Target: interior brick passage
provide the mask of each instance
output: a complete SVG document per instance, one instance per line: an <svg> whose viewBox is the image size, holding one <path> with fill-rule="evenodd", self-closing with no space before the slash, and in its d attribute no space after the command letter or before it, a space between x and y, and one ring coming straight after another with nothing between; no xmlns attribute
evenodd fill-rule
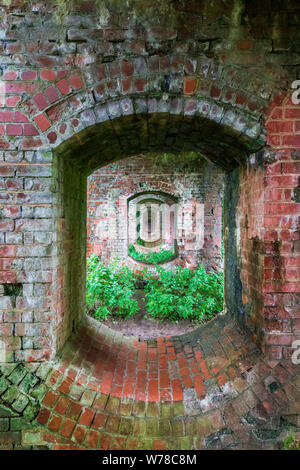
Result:
<svg viewBox="0 0 300 470"><path fill-rule="evenodd" d="M153 155L142 155L124 159L99 169L88 177L87 214L87 255L94 254L99 255L103 261L107 263L112 262L116 257L134 270L141 270L144 266L128 256L128 245L129 219L134 220L136 229L136 212L129 214L128 203L130 198L146 192L148 195L162 192L177 198L176 207L174 218L177 226L176 243L176 259L163 266L168 269L179 264L184 267L193 268L203 263L207 269L223 269L223 262L221 254L222 236L222 215L223 173L220 168L200 158L195 159L195 154L182 155L182 159L169 156L169 162L166 156ZM201 212L203 207L203 217Z"/></svg>
<svg viewBox="0 0 300 470"><path fill-rule="evenodd" d="M279 449L288 424L299 425L300 384L296 366L289 364L270 367L259 350L237 326L223 316L216 319L197 331L177 337L168 337L142 342L135 338L125 337L91 319L72 338L54 364L44 363L32 367L17 365L3 367L0 380L1 406L0 411L6 410L6 417L2 418L0 436L2 446L7 448L20 445L24 448L81 449Z"/></svg>

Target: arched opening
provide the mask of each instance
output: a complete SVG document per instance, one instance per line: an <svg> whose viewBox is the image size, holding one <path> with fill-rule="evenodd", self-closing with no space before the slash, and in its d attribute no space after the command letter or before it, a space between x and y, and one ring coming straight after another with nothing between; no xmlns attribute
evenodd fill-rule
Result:
<svg viewBox="0 0 300 470"><path fill-rule="evenodd" d="M59 238L57 246L58 250L57 262L61 278L60 287L54 294L54 302L56 306L56 337L58 350L62 347L71 332L75 330L84 317L85 307L86 192L87 176L97 169L120 159L140 154L146 155L152 152L169 152L180 157L180 153L189 151L200 153L206 160L221 167L225 172L224 213L223 222L224 226L225 278L225 310L234 317L245 322L246 313L242 301L241 275L242 261L239 244L241 228L237 224L237 205L240 197L239 178L240 169L246 164L247 156L261 148L262 142L260 138L253 138L230 127L202 117L161 113L129 115L121 117L116 112L116 116L82 130L60 145L56 150L58 194L58 212L61 216L57 218Z"/></svg>
<svg viewBox="0 0 300 470"><path fill-rule="evenodd" d="M98 169L88 177L87 222L88 271L87 280L87 304L88 314L114 329L120 331L129 336L137 336L140 340L163 336L173 336L191 331L223 310L222 203L224 173L215 165L211 164L197 153L178 155L162 154L130 157ZM99 261L97 265L94 261L95 254Z"/></svg>

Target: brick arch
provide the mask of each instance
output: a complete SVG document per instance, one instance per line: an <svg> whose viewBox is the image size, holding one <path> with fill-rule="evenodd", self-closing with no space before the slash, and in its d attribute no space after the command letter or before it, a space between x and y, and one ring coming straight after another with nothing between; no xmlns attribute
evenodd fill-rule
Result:
<svg viewBox="0 0 300 470"><path fill-rule="evenodd" d="M84 231L75 239L69 234L76 233L74 214L81 220L85 220L84 201L84 191L86 175L103 165L122 157L153 151L172 151L179 154L183 150L200 151L207 159L232 173L233 169L239 166L245 168L250 161L247 157L265 146L265 130L261 125L262 119L269 115L268 103L277 90L275 86L270 90L264 83L263 77L246 72L243 67L233 66L224 67L210 59L209 65L201 65L202 57L194 64L194 74L186 61L192 63L193 59L181 59L176 62L174 56L116 61L106 64L88 66L83 74L75 70L56 72L51 85L47 81L30 100L21 103L17 111L24 116L23 137L14 139L21 149L52 149L54 160L54 207L64 215L54 215L55 232L58 239L58 254L55 259L52 306L50 341L54 346L38 355L34 351L28 360L55 354L81 319L77 295L85 284L83 270L72 284L70 280L78 267L74 265L72 253L84 246ZM248 301L245 308L242 291L248 285L244 280L237 290L235 282L228 285L229 295L233 300L230 309L238 308L244 323L257 311L264 311L261 297L255 305ZM253 338L263 345L263 332L264 314L260 313L254 322ZM251 191L251 184L256 185L255 169L251 174L245 170L243 191ZM228 276L232 279L240 279L240 253L234 263L234 271ZM227 179L235 188L236 195L240 197L237 177ZM135 86L128 89L119 87L124 80L130 80ZM253 282L260 284L253 292L262 291L262 277ZM259 187L263 186L263 170L260 166ZM259 236L263 236L263 222L259 218ZM262 153L258 153L258 165L264 165ZM77 261L82 265L85 255L82 251ZM177 66L183 63L183 73L176 73ZM256 211L255 198L247 203ZM143 91L136 89L136 83L144 83ZM70 253L71 265L66 262L66 253ZM227 243L236 244L236 235ZM232 195L229 190L227 197L232 204ZM77 195L73 200L68 199L68 194ZM158 70L153 64L153 60L158 60ZM22 352L21 358L28 356ZM242 78L243 86L238 81Z"/></svg>
<svg viewBox="0 0 300 470"><path fill-rule="evenodd" d="M127 199L127 203L136 198L143 195L147 195L152 194L165 197L171 199L175 202L178 202L179 198L179 197L174 194L174 190L169 189L170 182L165 182L168 187L169 193L165 190L161 190L160 188L156 188L155 185L149 185L149 188L145 189L141 188L135 188L137 189L133 192L131 194Z"/></svg>
<svg viewBox="0 0 300 470"><path fill-rule="evenodd" d="M244 165L248 154L257 151L265 145L260 120L264 102L258 98L259 109L252 105L253 96L248 99L238 91L238 75L235 68L220 72L218 66L212 60L207 67L197 63L194 67L194 76L186 77L187 70L191 71L193 60L177 60L173 57L159 57L157 71L151 59L122 60L100 65L92 64L83 75L73 72L44 89L22 106L39 130L40 136L54 152L58 175L67 175L58 181L58 205L64 209L65 217L62 228L58 227L59 239L64 229L59 250L60 255L57 266L61 279L60 288L55 291L53 304L56 311L55 338L58 350L82 317L84 295L83 291L84 281L83 262L84 228L75 224L74 213L84 222L83 195L86 175L103 165L125 157L154 151L179 153L183 151L201 152L210 161L229 171L240 165ZM134 83L133 89L124 88L124 80ZM65 245L69 251L71 262L66 264ZM81 253L77 260L70 254L76 251ZM81 194L80 198L69 199L71 194ZM186 73L177 73L183 64ZM74 272L82 272L78 276L74 279ZM81 291L81 301L75 300ZM226 86L226 79L230 84L230 91ZM116 91L121 82L123 88ZM203 72L208 80L203 81ZM75 186L70 188L71 180ZM65 284L69 286L66 293ZM75 240L72 234L77 233Z"/></svg>
<svg viewBox="0 0 300 470"><path fill-rule="evenodd" d="M81 322L84 310L85 287L85 272L84 268L85 250L85 219L86 177L94 170L104 165L125 157L152 152L171 152L179 155L183 151L200 152L210 161L230 172L237 167L245 165L248 153L257 151L264 145L259 122L240 112L234 112L223 103L222 107L211 100L198 97L172 96L163 94L158 97L151 96L141 97L134 96L111 100L91 106L72 115L64 114L56 124L45 129L48 138L63 125L66 133L63 138L53 140L52 144L57 178L57 206L63 214L63 222L57 219L58 247L57 269L60 273L61 281L53 296L53 303L57 319L55 335L58 349L62 346L69 334ZM230 285L228 296L232 294L234 287ZM233 305L239 300L234 300Z"/></svg>
<svg viewBox="0 0 300 470"><path fill-rule="evenodd" d="M263 76L239 66L231 66L220 63L220 59L208 56L196 58L171 55L116 60L105 64L90 64L82 71L72 68L65 70L43 70L44 83L28 100L20 103L18 108L29 120L30 124L24 125L24 132L34 147L34 139L42 138L43 144L55 148L67 141L86 138L88 127L118 118L126 118L161 113L168 113L173 116L183 116L187 119L199 118L202 122L203 133L219 133L215 124L220 124L224 130L224 137L231 132L233 140L240 140L248 151L252 151L263 144L260 122L271 96L272 87L266 84ZM230 151L231 141L224 150Z"/></svg>
<svg viewBox="0 0 300 470"><path fill-rule="evenodd" d="M244 135L231 127L219 124L210 119L199 116L172 113L166 108L165 112L158 112L147 114L147 110L142 114L131 113L126 116L108 116L107 108L120 106L117 101L101 107L101 111L103 122L97 122L76 134L56 148L56 154L71 159L75 158L75 164L86 173L90 173L104 164L117 160L120 156L124 157L154 151L178 153L185 151L201 152L208 160L219 165L224 169L229 170L245 162L245 156L257 150L262 147L263 141L260 137L252 138ZM130 102L126 101L126 105L130 106ZM193 106L197 107L197 103L193 102Z"/></svg>
<svg viewBox="0 0 300 470"><path fill-rule="evenodd" d="M299 204L297 197L299 167L297 126L299 122L299 110L291 101L289 94L284 94L274 100L267 112L266 126L268 133L268 141L272 148L251 156L247 166L238 171L228 172L227 197L228 205L226 211L228 225L237 215L235 228L227 238L229 246L240 242L240 253L233 253L229 250L231 266L227 266L229 283L227 297L229 310L237 312L238 319L248 324L253 339L264 348L267 357L276 359L288 358L293 351L291 346L299 327L296 310L298 291L298 286L299 216ZM80 152L85 152L94 137L99 139L99 130L103 124L104 134L110 128L110 138L104 142L110 152L122 152L118 139L115 149L111 143L117 135L137 138L150 122L160 122L161 118L167 121L166 128L171 121L173 114L155 113L147 117L143 114L134 116L112 118L84 129L56 149L57 160L62 164L71 165L74 173L76 159L80 160ZM197 127L197 118L183 115L180 123L190 134L195 126L198 139L200 134L199 130L207 129L200 117L201 126ZM92 150L88 157L94 159L91 167L87 169L81 163L75 173L89 173L94 167L105 164L105 160L99 160L92 145ZM221 144L225 136L223 127L219 124L220 137ZM153 144L149 149L164 150L156 139L156 148ZM133 147L128 147L128 153L135 151ZM102 158L101 148L96 145ZM197 141L192 142L196 149ZM120 154L114 154L119 159Z"/></svg>

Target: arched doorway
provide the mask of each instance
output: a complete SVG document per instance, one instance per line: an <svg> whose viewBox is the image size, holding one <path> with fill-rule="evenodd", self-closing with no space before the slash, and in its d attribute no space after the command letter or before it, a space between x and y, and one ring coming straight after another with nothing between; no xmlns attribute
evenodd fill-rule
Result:
<svg viewBox="0 0 300 470"><path fill-rule="evenodd" d="M59 320L57 324L57 346L59 350L70 334L82 321L84 313L85 246L86 220L85 212L86 202L86 177L94 170L116 160L142 152L146 155L150 151L168 151L177 154L186 150L200 152L206 158L226 171L226 183L224 204L225 286L226 311L246 325L248 319L242 300L241 276L242 262L240 241L244 228L239 226L237 207L242 195L241 190L248 190L247 185L251 184L252 174L248 172L245 184L240 188L240 177L245 178L242 169L246 167L249 151L254 152L262 147L262 141L259 136L253 138L233 128L202 116L186 113L157 113L139 114L103 118L103 113L99 114L101 122L90 126L68 139L55 149L59 202L64 221L59 220L58 264L62 274L62 288L55 293L55 303L60 311ZM122 103L113 102L110 106L115 108ZM255 328L261 328L258 323Z"/></svg>

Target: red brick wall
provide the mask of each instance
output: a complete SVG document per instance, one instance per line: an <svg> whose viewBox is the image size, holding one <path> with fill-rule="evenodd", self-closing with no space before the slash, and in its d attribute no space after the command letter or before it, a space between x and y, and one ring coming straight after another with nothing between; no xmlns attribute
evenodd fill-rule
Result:
<svg viewBox="0 0 300 470"><path fill-rule="evenodd" d="M264 260L264 282L263 286L264 302L263 314L265 329L265 350L267 354L277 359L283 357L289 359L293 351L292 344L294 340L299 339L300 329L300 312L299 307L300 295L300 200L299 196L300 174L300 136L299 132L300 114L300 105L293 104L290 93L278 99L270 108L270 113L266 125L268 132L268 139L272 144L275 162L267 166L264 181L264 225L265 229L264 238L265 253Z"/></svg>
<svg viewBox="0 0 300 470"><path fill-rule="evenodd" d="M192 267L204 263L207 268L222 269L221 245L222 233L222 171L218 168L205 161L180 165L180 157L177 164L171 162L162 164L157 158L149 156L137 156L120 161L102 168L93 173L88 179L88 190L87 249L88 255L93 253L100 255L105 262L111 262L116 257L127 263L134 268L140 268L141 264L132 260L128 255L127 212L127 202L128 198L143 191L161 191L179 198L177 221L179 227L177 240L178 246L178 257L173 262L165 264L168 267L179 264L183 266ZM204 224L196 228L196 203L204 204ZM202 238L194 244L189 243L188 237L191 228L201 231L204 235L202 245ZM101 236L96 229L100 226L107 231ZM101 208L108 209L110 213L101 215Z"/></svg>
<svg viewBox="0 0 300 470"><path fill-rule="evenodd" d="M242 169L240 173L240 193L239 202L237 210L238 230L238 243L240 252L241 266L241 279L243 288L242 299L247 315L247 324L252 334L252 339L260 345L264 343L263 334L263 327L264 323L263 314L263 302L262 295L263 275L264 263L263 265L264 252L262 242L264 235L264 169L259 166L251 165L251 160L248 166ZM251 158L255 160L255 156Z"/></svg>
<svg viewBox="0 0 300 470"><path fill-rule="evenodd" d="M241 276L243 287L243 303L248 316L247 323L253 338L263 349L268 358L275 360L282 359L290 359L293 349L293 341L299 338L300 329L299 324L300 248L300 209L299 186L300 154L297 148L299 143L298 126L300 117L299 105L293 104L289 93L278 98L270 107L266 125L268 142L272 147L264 151L264 155L250 157L248 165L240 172L240 197L237 212L237 218L239 222L239 234L241 258Z"/></svg>

